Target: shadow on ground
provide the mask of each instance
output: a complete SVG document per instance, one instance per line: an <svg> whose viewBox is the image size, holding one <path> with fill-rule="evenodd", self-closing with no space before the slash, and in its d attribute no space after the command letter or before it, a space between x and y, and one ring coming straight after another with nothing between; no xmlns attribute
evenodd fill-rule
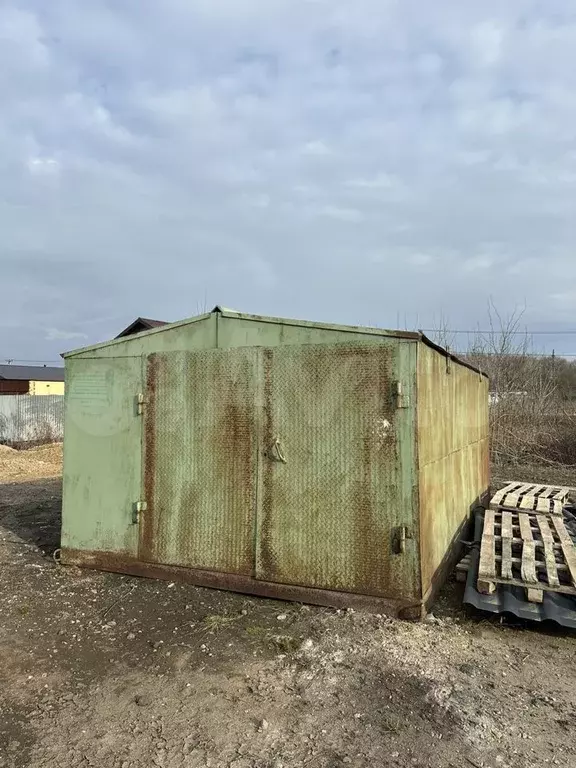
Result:
<svg viewBox="0 0 576 768"><path fill-rule="evenodd" d="M13 482L0 484L0 526L15 537L27 543L37 546L43 552L49 554L60 547L62 489L62 478L53 478L22 482ZM6 534L0 534L0 538L7 540Z"/></svg>

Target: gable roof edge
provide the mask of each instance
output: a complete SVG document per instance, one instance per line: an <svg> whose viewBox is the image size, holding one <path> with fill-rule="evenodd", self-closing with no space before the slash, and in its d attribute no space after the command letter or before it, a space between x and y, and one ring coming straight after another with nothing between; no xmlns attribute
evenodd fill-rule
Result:
<svg viewBox="0 0 576 768"><path fill-rule="evenodd" d="M199 322L210 317L212 313L204 313L204 314L171 323L167 323L164 325L137 333L109 340L95 344L61 353L61 357L66 359L89 352L95 351L112 346L121 345L146 336L146 337L163 332Z"/></svg>

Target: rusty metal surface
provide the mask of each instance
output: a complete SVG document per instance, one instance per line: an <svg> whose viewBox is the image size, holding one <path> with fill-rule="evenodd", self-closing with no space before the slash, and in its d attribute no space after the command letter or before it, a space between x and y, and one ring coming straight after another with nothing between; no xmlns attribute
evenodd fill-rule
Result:
<svg viewBox="0 0 576 768"><path fill-rule="evenodd" d="M140 560L252 576L271 582L392 597L417 598L428 592L466 510L488 482L486 379L435 348L420 335L263 318L221 310L137 336L86 349L66 361L73 380L68 412L65 475L65 547L129 551ZM133 524L135 503L147 502L140 515L140 530ZM147 396L142 419L134 405L139 392ZM393 396L398 381L402 386L401 399ZM149 360L144 385L141 364ZM277 460L268 459L271 448Z"/></svg>
<svg viewBox="0 0 576 768"><path fill-rule="evenodd" d="M421 331L419 331L419 336L422 343L439 353L444 357L457 364L458 366L466 368L477 373L488 380L488 374L466 360L452 353L446 348L435 342L427 336Z"/></svg>
<svg viewBox="0 0 576 768"><path fill-rule="evenodd" d="M143 501L150 505L146 510L146 514L140 517L139 524L139 540L138 553L141 558L147 560L153 559L156 555L154 543L159 522L157 517L154 513L155 505L156 449L156 410L158 366L165 363L160 361L158 354L151 354L146 361L145 379L146 383L141 452L142 456L142 475Z"/></svg>
<svg viewBox="0 0 576 768"><path fill-rule="evenodd" d="M401 467L400 441L414 441L406 416L414 406L411 384L408 380L405 391L412 404L406 409L397 409L395 395L399 361L398 343L377 345L307 345L264 350L264 444L269 447L279 440L287 463L264 459L262 463L262 499L258 533L256 575L261 579L311 587L393 597L417 595L417 555L412 530L412 466ZM405 554L396 554L392 548L398 527L407 525L409 536Z"/></svg>
<svg viewBox="0 0 576 768"><path fill-rule="evenodd" d="M465 360L461 360L431 340L421 331L417 332L325 323L248 314L217 306L211 312L172 323L164 323L143 318L139 318L136 322L150 327L145 334L138 334L137 338L120 335L116 339L67 352L63 358L79 356L87 357L136 355L167 351L190 350L200 348L249 346L276 346L286 344L354 342L359 341L378 343L384 338L415 342L419 341L460 365L481 372ZM213 329L217 318L221 320L221 339L214 344Z"/></svg>
<svg viewBox="0 0 576 768"><path fill-rule="evenodd" d="M256 404L254 396L257 372L258 350L247 348L230 351L220 350L158 354L149 359L145 413L145 456L144 483L147 506L141 525L139 558L146 561L235 573L252 574L254 566L254 534L256 499Z"/></svg>
<svg viewBox="0 0 576 768"><path fill-rule="evenodd" d="M433 348L420 344L418 351L418 438L420 534L422 593L427 593L441 568L447 553L452 545L454 534L468 517L472 508L487 490L489 483L488 414L488 381L486 377L454 362L447 368L447 359Z"/></svg>
<svg viewBox="0 0 576 768"><path fill-rule="evenodd" d="M404 619L420 619L424 615L421 601L368 596L335 591L306 588L294 585L281 584L263 581L248 576L142 562L126 553L108 552L94 552L82 550L63 549L61 555L61 564L66 565L74 565L87 568L150 578L184 582L203 587L233 591L256 596L344 609L350 608L384 614Z"/></svg>

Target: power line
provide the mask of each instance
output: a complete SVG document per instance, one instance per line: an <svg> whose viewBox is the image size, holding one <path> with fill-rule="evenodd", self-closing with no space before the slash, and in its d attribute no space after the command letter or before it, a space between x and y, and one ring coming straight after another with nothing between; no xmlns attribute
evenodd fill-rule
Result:
<svg viewBox="0 0 576 768"><path fill-rule="evenodd" d="M497 355L501 355L504 357L572 357L576 358L576 352L561 352L558 350L553 350L549 352L486 352L482 350L460 350L452 349L451 351L459 355L469 355L481 357L487 357ZM38 363L44 365L62 363L62 360L20 360L14 357L5 357L4 362L9 365L13 363ZM425 333L434 333L434 331L425 331ZM447 331L447 333L456 333L456 331ZM462 331L462 333L467 333L467 331Z"/></svg>
<svg viewBox="0 0 576 768"><path fill-rule="evenodd" d="M18 364L25 363L48 364L52 364L61 363L61 360L27 360L12 358L4 358L5 363L10 364L14 363Z"/></svg>
<svg viewBox="0 0 576 768"><path fill-rule="evenodd" d="M420 329L426 333L455 334L501 335L521 335L525 336L544 335L549 335L553 336L562 335L571 335L576 336L576 330L545 331L541 330L532 331L528 330L485 330L473 329L469 330L459 329Z"/></svg>
<svg viewBox="0 0 576 768"><path fill-rule="evenodd" d="M576 353L563 353L556 350L554 352L542 353L518 352L511 351L509 352L488 352L469 350L460 351L452 350L456 355L475 357L483 357L498 356L510 358L535 357L555 359L564 358L576 358Z"/></svg>

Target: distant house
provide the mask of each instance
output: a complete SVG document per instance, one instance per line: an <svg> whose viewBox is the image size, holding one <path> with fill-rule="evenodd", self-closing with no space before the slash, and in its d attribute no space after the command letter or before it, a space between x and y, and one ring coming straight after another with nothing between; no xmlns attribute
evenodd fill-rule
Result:
<svg viewBox="0 0 576 768"><path fill-rule="evenodd" d="M146 318L138 317L135 321L117 335L116 338L121 338L169 324L167 322Z"/></svg>
<svg viewBox="0 0 576 768"><path fill-rule="evenodd" d="M19 394L42 395L64 395L64 367L32 366L26 366L6 364L0 366L0 395Z"/></svg>

